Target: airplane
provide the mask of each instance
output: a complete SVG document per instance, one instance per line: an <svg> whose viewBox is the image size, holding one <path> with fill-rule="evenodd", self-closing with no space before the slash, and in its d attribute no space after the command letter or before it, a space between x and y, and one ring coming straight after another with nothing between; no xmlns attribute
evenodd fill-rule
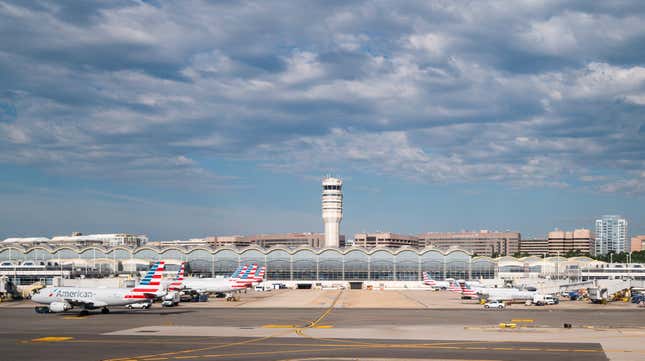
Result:
<svg viewBox="0 0 645 361"><path fill-rule="evenodd" d="M262 266L264 267L261 267L259 272L258 272L256 276L253 277L254 281L258 283L263 281L264 279L265 274L266 270L266 266Z"/></svg>
<svg viewBox="0 0 645 361"><path fill-rule="evenodd" d="M458 283L453 280L450 280L449 282L449 286L448 290L451 292L456 293L460 293L460 295L463 291L461 287Z"/></svg>
<svg viewBox="0 0 645 361"><path fill-rule="evenodd" d="M251 287L254 282L256 282L255 279L258 269L258 264L251 264L250 266L246 265L242 269L237 277L234 276L230 277L238 283L244 284L248 287Z"/></svg>
<svg viewBox="0 0 645 361"><path fill-rule="evenodd" d="M56 313L69 311L75 307L81 307L80 315L87 315L90 310L101 308L101 312L105 314L109 313L108 306L123 306L143 301L150 300L163 296L166 292L161 284L161 280L164 267L164 261L154 263L143 279L133 288L98 288L76 287L49 287L43 288L35 292L31 298L33 302L49 305L47 306L36 306L36 312L43 312L43 311Z"/></svg>
<svg viewBox="0 0 645 361"><path fill-rule="evenodd" d="M536 293L536 291L524 291L517 288L509 288L501 287L497 288L487 287L473 287L465 283L461 283L462 295L466 297L476 297L485 298L491 300L520 300L533 299L533 297Z"/></svg>
<svg viewBox="0 0 645 361"><path fill-rule="evenodd" d="M175 291L179 291L184 288L183 284L185 269L185 262L182 262L179 269L176 277L172 280L168 286L168 291L171 292Z"/></svg>
<svg viewBox="0 0 645 361"><path fill-rule="evenodd" d="M485 298L489 300L505 301L520 300L533 300L535 295L537 295L537 291L524 291L516 289L500 288L498 289L490 289L490 291L485 292L480 295Z"/></svg>
<svg viewBox="0 0 645 361"><path fill-rule="evenodd" d="M224 278L185 278L183 281L183 287L186 289L190 289L200 293L207 292L219 294L223 294L230 298L232 292L248 288L255 281L255 277L257 270L257 264L253 264L252 266L246 265L239 267L230 277Z"/></svg>
<svg viewBox="0 0 645 361"><path fill-rule="evenodd" d="M436 289L440 289L445 290L450 288L450 281L439 281L432 279L432 277L427 273L429 272L423 272L423 282L424 284Z"/></svg>
<svg viewBox="0 0 645 361"><path fill-rule="evenodd" d="M253 264L250 269L244 271L244 269L240 272L240 276L231 278L236 278L237 282L244 283L251 287L254 283L258 283L263 281L266 270L266 266L262 266L258 271L258 264Z"/></svg>
<svg viewBox="0 0 645 361"><path fill-rule="evenodd" d="M486 287L484 284L478 281L472 281L458 280L458 283L462 283L462 282L469 286L474 287Z"/></svg>

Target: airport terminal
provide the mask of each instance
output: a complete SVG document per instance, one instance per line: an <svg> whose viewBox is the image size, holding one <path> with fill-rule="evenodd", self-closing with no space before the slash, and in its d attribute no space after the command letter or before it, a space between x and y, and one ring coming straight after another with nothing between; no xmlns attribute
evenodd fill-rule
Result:
<svg viewBox="0 0 645 361"><path fill-rule="evenodd" d="M326 177L322 184L323 233L298 233L216 236L188 240L151 241L144 235L122 233L37 237L12 237L0 242L0 301L0 313L5 321L16 326L13 335L0 340L8 354L34 358L40 353L60 352L65 346L82 352L65 360L99 359L116 361L135 360L232 359L282 360L292 355L307 359L355 359L356 354L368 359L429 359L566 360L636 360L645 355L645 349L636 340L645 336L645 264L634 262L609 262L574 253L608 249L601 237L585 229L549 232L546 238L523 241L518 231L429 232L415 235L388 232L360 233L349 240L339 231L343 215L342 180ZM633 241L632 250L643 245Z"/></svg>
<svg viewBox="0 0 645 361"><path fill-rule="evenodd" d="M184 241L150 242L145 235L117 234L84 235L77 233L70 236L19 238L10 238L0 242L0 275L11 276L17 285L30 284L36 281L50 285L55 278L86 277L106 277L111 275L144 271L155 261L164 261L171 266L186 262L188 273L200 277L228 276L243 264L254 263L266 268L265 280L286 282L310 287L352 282L354 286L364 282L374 281L385 287L411 286L421 281L424 271L437 280L452 279L469 280L535 278L576 280L627 278L638 282L645 281L645 267L640 264L613 264L582 256L567 258L559 255L571 250L589 252L593 247L593 239L589 230L578 230L571 232L553 231L539 248L533 239L525 245L518 232L491 232L427 233L416 236L385 232L357 234L349 245L339 231L343 215L343 183L341 179L326 176L322 182L322 216L324 233L310 233L214 237ZM518 251L529 256L513 257Z"/></svg>
<svg viewBox="0 0 645 361"><path fill-rule="evenodd" d="M396 285L406 281L421 282L423 272L427 272L439 280L450 278L456 279L535 278L568 278L585 280L599 277L600 272L606 277L629 277L635 280L645 280L645 268L640 264L625 265L617 268L608 263L585 257L568 258L555 256L544 258L533 256L518 258L506 256L496 258L473 256L468 251L456 248L445 251L431 248L415 249L404 247L398 249L384 248L365 249L356 247L315 249L310 247L286 248L279 247L269 248L250 247L240 248L209 248L201 246L140 247L136 248L95 246L79 248L69 247L2 245L0 249L0 274L13 277L17 284L29 284L34 281L41 281L50 285L54 277L68 278L75 274L94 275L102 277L119 273L135 272L145 270L152 262L162 260L175 265L185 261L191 274L204 277L229 276L240 264L255 263L266 267L266 279L272 281L321 281L326 282L349 281L388 281Z"/></svg>

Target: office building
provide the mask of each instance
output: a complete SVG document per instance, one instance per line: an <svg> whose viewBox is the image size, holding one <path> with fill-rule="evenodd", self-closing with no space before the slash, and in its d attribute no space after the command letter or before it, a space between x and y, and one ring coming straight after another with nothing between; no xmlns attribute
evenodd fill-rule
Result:
<svg viewBox="0 0 645 361"><path fill-rule="evenodd" d="M27 244L32 246L41 245L70 246L84 247L95 246L125 246L136 247L144 245L148 242L148 238L144 235L118 234L99 234L83 235L80 233L75 233L69 236L57 236L50 239L45 237L10 238L5 239L3 243Z"/></svg>
<svg viewBox="0 0 645 361"><path fill-rule="evenodd" d="M232 235L230 236L213 236L205 237L204 240L209 246L216 247L247 247L251 245L250 241L243 236L239 235Z"/></svg>
<svg viewBox="0 0 645 361"><path fill-rule="evenodd" d="M256 246L265 248L278 247L295 248L305 246L317 248L324 247L325 237L324 233L315 233L306 232L302 233L289 233L267 234L259 234L243 236L239 235L231 236L211 236L204 238L204 244L213 247L231 247L242 248L252 246ZM339 244L344 245L345 239L345 235L339 235Z"/></svg>
<svg viewBox="0 0 645 361"><path fill-rule="evenodd" d="M617 215L606 215L595 221L595 231L594 254L597 255L605 255L610 252L618 253L628 251L629 244L627 244L627 227L628 225L626 220Z"/></svg>
<svg viewBox="0 0 645 361"><path fill-rule="evenodd" d="M70 236L57 236L52 238L51 242L61 244L63 243L85 245L86 246L92 245L99 242L105 246L127 246L136 247L144 245L148 242L148 237L144 235L123 234L125 233L117 234L96 234L84 235L80 233L75 233Z"/></svg>
<svg viewBox="0 0 645 361"><path fill-rule="evenodd" d="M631 238L631 244L630 251L635 252L641 251L645 250L645 235L638 235Z"/></svg>
<svg viewBox="0 0 645 361"><path fill-rule="evenodd" d="M382 247L397 248L403 246L419 247L419 238L411 235L404 235L387 232L382 232L380 233L363 233L355 234L353 245L359 247L369 248L378 247Z"/></svg>
<svg viewBox="0 0 645 361"><path fill-rule="evenodd" d="M324 246L325 240L325 235L321 233L286 233L282 234L262 234L247 236L243 237L243 240L251 245L267 248L282 246L280 247L294 248L303 246L307 246L315 248L320 248Z"/></svg>
<svg viewBox="0 0 645 361"><path fill-rule="evenodd" d="M519 232L500 232L494 231L482 230L478 232L468 231L464 232L426 233L418 236L420 239L420 246L432 246L441 249L448 249L452 247L457 247L472 252L477 255L494 257L499 256L512 255L518 252L521 236Z"/></svg>
<svg viewBox="0 0 645 361"><path fill-rule="evenodd" d="M548 255L564 255L570 252L578 252L582 254L590 254L593 243L593 236L591 230L587 229L577 229L571 232L556 230L548 233Z"/></svg>
<svg viewBox="0 0 645 361"><path fill-rule="evenodd" d="M183 246L208 246L209 244L206 239L196 238L186 240L173 240L153 241L146 243L147 246L154 247L160 247Z"/></svg>
<svg viewBox="0 0 645 361"><path fill-rule="evenodd" d="M323 179L322 184L322 215L324 227L324 233L325 237L323 247L340 247L340 229L339 229L343 214L343 205L342 180L337 178L328 177Z"/></svg>
<svg viewBox="0 0 645 361"><path fill-rule="evenodd" d="M548 245L549 243L547 239L520 239L520 248L519 252L523 255L534 256L543 256L548 254Z"/></svg>

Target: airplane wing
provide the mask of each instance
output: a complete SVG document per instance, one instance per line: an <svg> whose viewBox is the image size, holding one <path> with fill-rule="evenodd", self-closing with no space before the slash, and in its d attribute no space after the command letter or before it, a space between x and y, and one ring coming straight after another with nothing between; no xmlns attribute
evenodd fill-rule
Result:
<svg viewBox="0 0 645 361"><path fill-rule="evenodd" d="M89 299L68 298L64 300L72 306L81 306L85 308L90 308L88 309L95 308L104 307L108 305L106 302Z"/></svg>

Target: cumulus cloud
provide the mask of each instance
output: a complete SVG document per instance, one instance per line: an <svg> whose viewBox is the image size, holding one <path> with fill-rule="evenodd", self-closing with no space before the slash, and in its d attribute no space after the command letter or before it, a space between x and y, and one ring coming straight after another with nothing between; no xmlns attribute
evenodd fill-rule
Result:
<svg viewBox="0 0 645 361"><path fill-rule="evenodd" d="M529 187L590 187L608 192L643 192L642 181L633 175L645 171L642 110L645 103L645 77L642 22L645 6L635 0L613 6L584 2L422 2L292 3L253 2L234 4L207 1L86 3L71 8L62 3L0 0L0 114L0 162L29 165L51 171L81 170L88 176L125 175L141 181L180 178L211 185L240 175L222 173L203 159L244 159L278 171L319 174L330 169L392 175L421 182L467 182L490 181Z"/></svg>

